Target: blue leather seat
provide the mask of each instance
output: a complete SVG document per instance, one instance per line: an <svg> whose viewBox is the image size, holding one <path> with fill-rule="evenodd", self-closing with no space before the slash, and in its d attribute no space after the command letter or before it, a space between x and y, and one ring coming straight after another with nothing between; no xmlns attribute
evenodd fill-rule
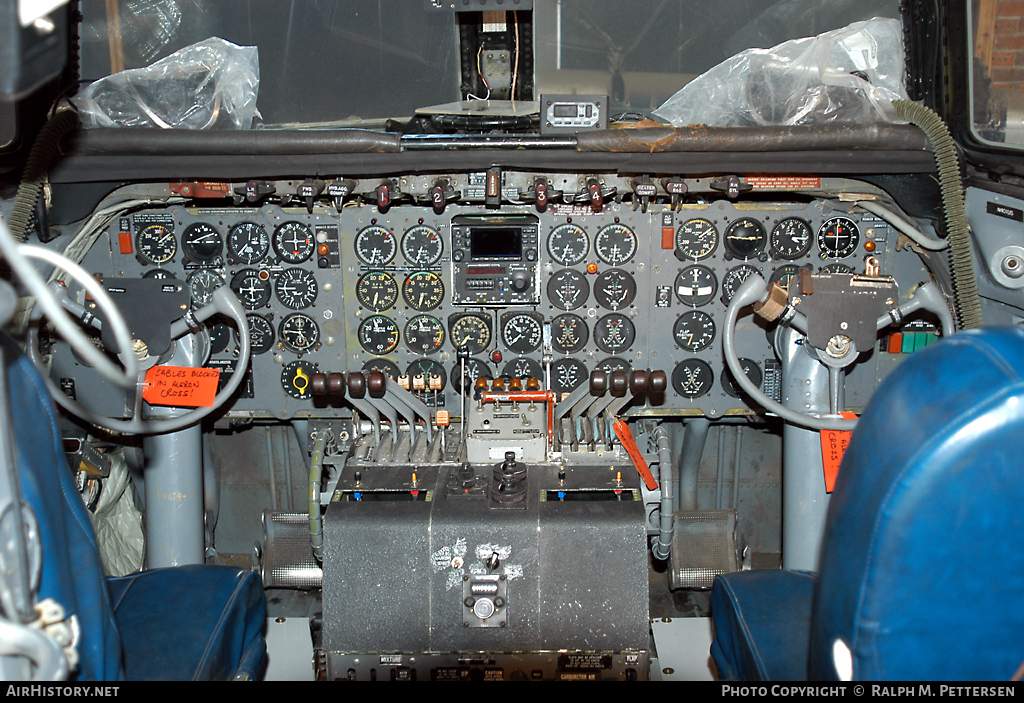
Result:
<svg viewBox="0 0 1024 703"><path fill-rule="evenodd" d="M1024 515L1024 331L1015 328L967 331L913 354L885 381L866 409L845 456L829 508L818 578L785 571L741 572L718 578L712 592L712 613L716 634L711 653L723 678L837 680L833 651L838 639L852 654L852 678L863 680L1010 680L1024 660L1024 558L1020 558Z"/></svg>
<svg viewBox="0 0 1024 703"><path fill-rule="evenodd" d="M82 635L78 647L80 663L71 676L78 680L168 680L255 679L261 675L266 662L265 627L266 603L259 575L230 567L194 566L148 571L121 578L105 578L91 525L64 456L52 400L33 366L6 335L1 335L22 499L32 507L39 525L43 554L39 599L53 598L77 621Z"/></svg>

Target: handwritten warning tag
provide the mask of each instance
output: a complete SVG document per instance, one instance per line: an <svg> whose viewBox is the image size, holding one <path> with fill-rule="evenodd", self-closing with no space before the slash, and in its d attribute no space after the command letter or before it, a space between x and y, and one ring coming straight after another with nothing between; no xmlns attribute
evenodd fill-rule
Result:
<svg viewBox="0 0 1024 703"><path fill-rule="evenodd" d="M827 430L820 430L824 476L827 494L833 491L843 457L852 437L853 431ZM840 413L844 419L855 419L857 414L850 412Z"/></svg>
<svg viewBox="0 0 1024 703"><path fill-rule="evenodd" d="M143 392L143 399L152 405L188 407L212 407L217 392L220 370L216 368L200 368L165 366L157 366L149 369L145 377L146 386Z"/></svg>

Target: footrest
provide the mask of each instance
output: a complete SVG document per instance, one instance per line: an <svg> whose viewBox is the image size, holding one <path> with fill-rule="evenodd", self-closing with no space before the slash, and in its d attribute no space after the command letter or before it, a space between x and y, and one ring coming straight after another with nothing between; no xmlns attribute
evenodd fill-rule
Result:
<svg viewBox="0 0 1024 703"><path fill-rule="evenodd" d="M709 511L675 512L674 517L674 535L671 548L670 563L670 588L674 590L683 589L693 589L706 590L711 588L717 575L738 571L739 567L735 536L736 514L734 510L715 510Z"/></svg>

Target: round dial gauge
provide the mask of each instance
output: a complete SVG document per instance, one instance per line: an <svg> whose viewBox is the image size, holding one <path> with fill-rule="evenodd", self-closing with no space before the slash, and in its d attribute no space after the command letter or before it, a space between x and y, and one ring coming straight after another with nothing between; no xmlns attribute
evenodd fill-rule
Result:
<svg viewBox="0 0 1024 703"><path fill-rule="evenodd" d="M317 298L319 287L315 276L312 272L302 268L288 268L277 275L274 284L274 289L278 299L287 307L294 310L304 309L312 305Z"/></svg>
<svg viewBox="0 0 1024 703"><path fill-rule="evenodd" d="M677 229L675 241L675 256L681 260L700 260L711 256L717 248L719 241L719 232L713 223L703 218L696 218L686 222Z"/></svg>
<svg viewBox="0 0 1024 703"><path fill-rule="evenodd" d="M281 375L281 385L285 392L293 398L305 400L312 398L311 383L312 376L317 372L317 365L306 361L292 361L285 366Z"/></svg>
<svg viewBox="0 0 1024 703"><path fill-rule="evenodd" d="M380 271L372 271L365 274L358 279L356 286L356 293L357 301L365 308L375 312L381 312L394 306L398 297L398 284L390 274Z"/></svg>
<svg viewBox="0 0 1024 703"><path fill-rule="evenodd" d="M549 235L547 242L548 253L555 262L564 266L571 266L581 263L589 253L590 245L589 237L583 229L575 224L565 223L554 228Z"/></svg>
<svg viewBox="0 0 1024 703"><path fill-rule="evenodd" d="M760 388L763 380L763 375L760 366L753 360L745 358L740 358L739 360L744 373L749 380L754 383L756 387ZM723 389L729 396L736 398L746 395L735 381L730 369L726 367L719 378Z"/></svg>
<svg viewBox="0 0 1024 703"><path fill-rule="evenodd" d="M635 298L637 291L637 285L633 277L625 271L620 269L610 269L603 272L596 277L594 284L594 297L600 306L610 310L620 310L629 306Z"/></svg>
<svg viewBox="0 0 1024 703"><path fill-rule="evenodd" d="M373 266L382 266L388 264L394 259L397 248L396 238L393 233L381 226L373 225L360 230L357 234L355 240L355 252L358 258L365 264Z"/></svg>
<svg viewBox="0 0 1024 703"><path fill-rule="evenodd" d="M206 326L210 336L210 354L217 354L226 350L231 340L232 335L230 326L226 324L222 323L211 324L207 323Z"/></svg>
<svg viewBox="0 0 1024 703"><path fill-rule="evenodd" d="M735 267L726 272L722 284L722 300L727 305L743 283L753 274L759 274L759 272L755 267L744 264Z"/></svg>
<svg viewBox="0 0 1024 703"><path fill-rule="evenodd" d="M439 261L443 253L443 238L438 231L425 225L418 225L406 231L401 240L401 247L404 258L411 264L417 266L432 266Z"/></svg>
<svg viewBox="0 0 1024 703"><path fill-rule="evenodd" d="M465 367L466 385L468 389L472 390L477 379L482 378L492 379L493 375L490 368L485 362L472 358L466 360ZM461 395L462 392L462 370L460 362L456 362L450 373L451 383L454 390Z"/></svg>
<svg viewBox="0 0 1024 703"><path fill-rule="evenodd" d="M422 375L428 391L431 390L429 385L431 377L440 377L440 389L435 390L443 390L447 382L447 375L443 366L438 362L432 359L418 359L409 364L406 373L410 379L410 383L417 376Z"/></svg>
<svg viewBox="0 0 1024 703"><path fill-rule="evenodd" d="M376 358L368 361L364 364L361 370L367 374L376 371L382 373L393 381L397 381L401 373L399 367L393 362L387 359L380 358Z"/></svg>
<svg viewBox="0 0 1024 703"><path fill-rule="evenodd" d="M201 307L208 304L212 301L213 294L216 289L224 285L224 280L216 273L207 269L201 269L192 273L188 280L188 285L190 294L193 304L197 307Z"/></svg>
<svg viewBox="0 0 1024 703"><path fill-rule="evenodd" d="M825 259L837 259L847 257L854 253L859 242L859 231L855 222L845 217L835 217L824 222L817 232L817 243L820 250L820 258Z"/></svg>
<svg viewBox="0 0 1024 703"><path fill-rule="evenodd" d="M542 323L535 317L526 313L511 313L502 316L502 341L509 350L519 353L530 353L539 347L543 339Z"/></svg>
<svg viewBox="0 0 1024 703"><path fill-rule="evenodd" d="M710 346L715 339L716 328L712 317L704 312L695 310L684 313L677 318L673 328L673 336L678 346L686 351L695 352L702 350Z"/></svg>
<svg viewBox="0 0 1024 703"><path fill-rule="evenodd" d="M272 243L274 250L282 262L290 264L299 264L310 258L315 248L314 235L310 228L304 223L292 221L280 225L274 232Z"/></svg>
<svg viewBox="0 0 1024 703"><path fill-rule="evenodd" d="M307 352L318 346L320 331L318 326L313 318L303 313L292 313L284 318L279 326L278 331L281 342L287 349L299 354Z"/></svg>
<svg viewBox="0 0 1024 703"><path fill-rule="evenodd" d="M854 273L854 269L846 264L838 263L831 263L820 268L819 272L826 274L841 274Z"/></svg>
<svg viewBox="0 0 1024 703"><path fill-rule="evenodd" d="M630 362L624 359L616 357L610 357L599 362L595 368L595 370L600 370L610 375L614 371L620 370L630 372L632 368Z"/></svg>
<svg viewBox="0 0 1024 703"><path fill-rule="evenodd" d="M536 361L526 357L519 357L508 362L503 369L501 374L503 377L518 378L525 383L526 379L532 378L537 379L542 382L544 375L543 367Z"/></svg>
<svg viewBox="0 0 1024 703"><path fill-rule="evenodd" d="M770 250L773 257L781 259L794 260L804 256L809 252L813 243L813 234L809 224L800 218L787 218L776 224L770 235Z"/></svg>
<svg viewBox="0 0 1024 703"><path fill-rule="evenodd" d="M725 231L724 237L726 250L735 258L744 259L755 257L763 250L767 242L767 235L763 226L756 220L749 218L742 218L729 225Z"/></svg>
<svg viewBox="0 0 1024 703"><path fill-rule="evenodd" d="M230 286L239 298L243 306L250 310L265 306L270 302L272 293L269 278L269 274L266 270L242 269L232 278Z"/></svg>
<svg viewBox="0 0 1024 703"><path fill-rule="evenodd" d="M710 365L706 362L697 358L689 358L677 364L672 374L672 385L675 391L686 398L696 398L709 393L714 380L714 374Z"/></svg>
<svg viewBox="0 0 1024 703"><path fill-rule="evenodd" d="M260 261L268 254L270 247L269 238L263 226L252 222L242 222L233 226L228 232L227 241L228 250L239 262L250 265Z"/></svg>
<svg viewBox="0 0 1024 703"><path fill-rule="evenodd" d="M483 352L491 344L491 328L488 318L472 314L468 314L449 321L449 329L452 346L457 350L465 345L471 355Z"/></svg>
<svg viewBox="0 0 1024 703"><path fill-rule="evenodd" d="M774 285L778 285L789 293L792 280L800 271L800 267L794 264L789 264L778 267L772 274L769 280L769 286Z"/></svg>
<svg viewBox="0 0 1024 703"><path fill-rule="evenodd" d="M142 228L136 235L136 249L138 253L146 262L154 264L163 264L172 260L177 251L177 243L173 231L170 227L160 224L151 224Z"/></svg>
<svg viewBox="0 0 1024 703"><path fill-rule="evenodd" d="M409 307L420 312L425 312L439 307L444 301L445 289L442 279L438 274L427 271L421 271L410 274L405 280L402 287L403 298Z"/></svg>
<svg viewBox="0 0 1024 703"><path fill-rule="evenodd" d="M272 349L275 341L275 335L273 327L265 317L257 314L248 314L247 316L251 349L253 355L266 353Z"/></svg>
<svg viewBox="0 0 1024 703"><path fill-rule="evenodd" d="M590 293L590 285L582 273L571 269L564 269L552 275L548 282L546 291L549 302L559 309L568 311L578 309L586 303Z"/></svg>
<svg viewBox="0 0 1024 703"><path fill-rule="evenodd" d="M595 238L595 252L600 260L609 265L616 266L626 263L632 259L637 249L637 236L633 230L624 225L616 223L600 229Z"/></svg>
<svg viewBox="0 0 1024 703"><path fill-rule="evenodd" d="M567 393L574 390L589 379L589 373L583 363L573 358L564 358L559 360L552 365L552 376L551 381L553 390L557 393Z"/></svg>
<svg viewBox="0 0 1024 703"><path fill-rule="evenodd" d="M627 350L633 343L635 339L635 328L632 322L626 316L613 313L603 317L595 325L594 338L598 348L605 352L614 354Z"/></svg>
<svg viewBox="0 0 1024 703"><path fill-rule="evenodd" d="M191 260L197 262L209 262L215 260L221 253L223 249L223 242L219 233L212 225L204 222L197 222L185 229L182 235L182 248L185 255Z"/></svg>
<svg viewBox="0 0 1024 703"><path fill-rule="evenodd" d="M706 304L713 299L718 287L718 282L714 273L708 268L702 265L693 265L680 272L677 276L674 283L674 291L679 301L684 305L692 307L698 307Z"/></svg>
<svg viewBox="0 0 1024 703"><path fill-rule="evenodd" d="M141 276L146 279L165 280L177 280L175 274L165 269L151 269Z"/></svg>
<svg viewBox="0 0 1024 703"><path fill-rule="evenodd" d="M580 317L571 313L557 316L552 320L551 327L552 348L557 352L567 354L579 352L584 348L589 339L589 332L586 322Z"/></svg>
<svg viewBox="0 0 1024 703"><path fill-rule="evenodd" d="M409 320L405 326L404 331L406 344L413 352L423 354L431 354L438 351L442 348L445 337L445 331L443 323L435 317L428 315L419 315Z"/></svg>
<svg viewBox="0 0 1024 703"><path fill-rule="evenodd" d="M362 348L368 353L375 355L384 355L393 352L399 344L400 334L397 324L388 317L381 315L374 315L365 319L359 326L357 334L358 340Z"/></svg>

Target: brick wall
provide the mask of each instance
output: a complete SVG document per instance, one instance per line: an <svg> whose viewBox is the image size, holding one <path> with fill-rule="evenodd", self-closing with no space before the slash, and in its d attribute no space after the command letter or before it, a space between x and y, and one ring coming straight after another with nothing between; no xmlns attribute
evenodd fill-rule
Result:
<svg viewBox="0 0 1024 703"><path fill-rule="evenodd" d="M983 9L980 25L978 28L979 46L986 46L982 40L987 29L986 25L991 25L992 31L990 72L993 88L1024 89L1024 0L981 0L981 5L990 5L988 22ZM994 5L994 23L991 18L992 10L991 5Z"/></svg>

